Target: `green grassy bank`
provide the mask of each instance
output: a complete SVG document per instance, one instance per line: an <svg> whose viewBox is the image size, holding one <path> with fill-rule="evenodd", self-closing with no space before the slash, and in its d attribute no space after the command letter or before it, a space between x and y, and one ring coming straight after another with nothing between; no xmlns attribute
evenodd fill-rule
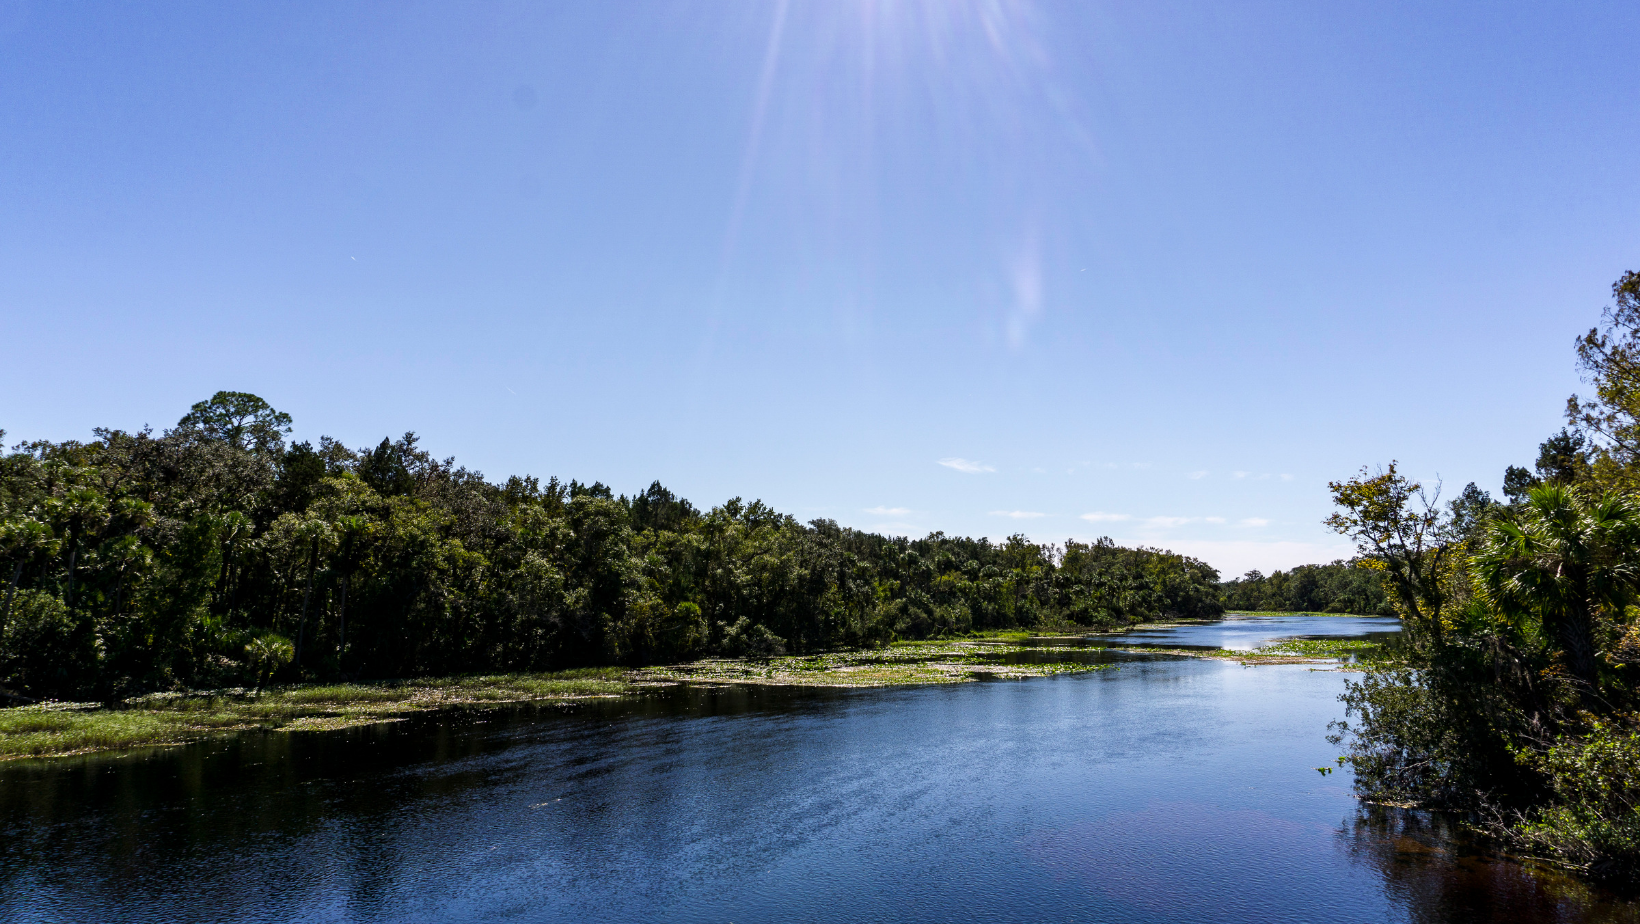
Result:
<svg viewBox="0 0 1640 924"><path fill-rule="evenodd" d="M369 683L284 686L257 691L240 689L157 694L131 699L115 707L83 703L48 703L0 709L0 760L63 756L141 747L181 744L208 736L252 729L291 732L326 730L395 720L440 709L496 707L527 702L561 702L629 695L681 683L845 687L956 683L985 679L1016 679L1105 669L1111 666L1073 662L1009 663L1011 656L1033 650L1022 644L1033 638L1072 637L1090 630L1067 625L1045 633L997 632L950 640L893 643L886 647L764 659L713 659L639 669L595 668L540 674L509 674ZM1362 654L1371 644L1352 640L1292 640L1251 652L1138 649L1133 650L1255 663L1300 663Z"/></svg>
<svg viewBox="0 0 1640 924"><path fill-rule="evenodd" d="M178 744L209 735L254 728L293 731L333 729L392 720L437 709L624 695L637 687L627 671L616 668L596 668L544 674L517 674L358 684L299 685L258 691L230 690L156 694L128 700L116 708L83 703L49 703L0 710L0 760L28 757L61 756L144 746Z"/></svg>

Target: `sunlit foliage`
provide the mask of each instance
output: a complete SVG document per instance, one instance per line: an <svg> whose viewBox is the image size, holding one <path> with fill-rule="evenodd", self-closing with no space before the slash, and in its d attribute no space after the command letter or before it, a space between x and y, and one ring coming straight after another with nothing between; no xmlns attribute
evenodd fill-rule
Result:
<svg viewBox="0 0 1640 924"><path fill-rule="evenodd" d="M420 449L414 433L357 452L331 439L286 445L291 419L252 394L224 392L202 401L166 433L99 430L93 442L24 443L0 459L0 686L12 698L89 697L110 701L151 690L261 685L300 679L361 679L667 663L708 655L769 657L1043 624L1122 625L1150 619L1211 616L1221 612L1214 570L1188 557L1101 542L1043 546L1018 535L1000 543L934 534L918 541L859 532L823 519L804 524L761 503L735 499L702 511L657 483L629 498L603 486L517 476L498 484Z"/></svg>
<svg viewBox="0 0 1640 924"><path fill-rule="evenodd" d="M1640 505L1632 492L1639 485L1640 275L1628 273L1613 287L1618 304L1577 344L1580 363L1597 389L1594 400L1571 399L1568 428L1544 441L1533 470L1511 465L1504 478L1509 504L1491 504L1476 494L1443 509L1394 467L1332 486L1340 510L1327 522L1356 539L1364 559L1375 563L1406 628L1407 643L1349 687L1344 697L1349 718L1335 727L1363 794L1377 800L1462 809L1492 833L1522 849L1547 854L1604 878L1640 883L1640 627Z"/></svg>

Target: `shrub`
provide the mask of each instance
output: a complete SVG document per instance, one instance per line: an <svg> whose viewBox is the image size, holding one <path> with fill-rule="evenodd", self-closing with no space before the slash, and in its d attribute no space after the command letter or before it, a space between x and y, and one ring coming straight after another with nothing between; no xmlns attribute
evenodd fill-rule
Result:
<svg viewBox="0 0 1640 924"><path fill-rule="evenodd" d="M768 658L785 654L786 648L784 641L760 623L754 623L744 616L725 631L722 645L723 653L739 657Z"/></svg>
<svg viewBox="0 0 1640 924"><path fill-rule="evenodd" d="M58 697L71 695L85 685L96 669L97 651L95 636L88 621L80 619L55 595L35 590L21 590L16 593L9 617L0 635L0 682L16 691L32 697Z"/></svg>

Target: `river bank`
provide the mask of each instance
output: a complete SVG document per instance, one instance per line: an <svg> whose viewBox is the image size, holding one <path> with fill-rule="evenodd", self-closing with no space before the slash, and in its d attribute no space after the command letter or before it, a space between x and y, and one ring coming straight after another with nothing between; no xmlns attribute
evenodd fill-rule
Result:
<svg viewBox="0 0 1640 924"><path fill-rule="evenodd" d="M1256 616L1109 637L1001 641L1036 651L1002 657L1116 663L1117 669L1024 682L917 683L848 689L746 682L669 682L642 693L509 708L459 707L326 734L258 732L209 736L188 747L150 748L87 758L0 763L0 919L129 921L214 920L368 918L373 921L631 920L1020 921L1095 919L1160 924L1188 917L1228 922L1389 921L1594 924L1640 920L1632 905L1553 873L1490 853L1443 816L1360 804L1348 768L1320 775L1339 753L1324 737L1347 679L1327 664L1243 667L1235 659L1111 652L1112 645L1240 654L1328 635L1393 644L1395 621Z"/></svg>
<svg viewBox="0 0 1640 924"><path fill-rule="evenodd" d="M48 703L0 709L0 761L184 744L205 737L255 729L290 732L331 730L390 721L433 711L486 709L532 702L569 704L588 699L641 695L647 690L682 684L835 687L872 687L1021 679L1111 669L1113 662L1047 658L1045 644L1086 640L1090 629L1059 627L1044 633L996 632L959 639L894 643L886 647L762 659L716 659L634 669L611 667L533 674L512 674L362 683L292 685L259 690L236 689L153 694L128 700L116 708L90 703ZM1113 637L1102 647L1109 651L1237 661L1248 664L1325 662L1348 657L1371 647L1370 643L1342 640L1291 640L1249 651L1124 646Z"/></svg>

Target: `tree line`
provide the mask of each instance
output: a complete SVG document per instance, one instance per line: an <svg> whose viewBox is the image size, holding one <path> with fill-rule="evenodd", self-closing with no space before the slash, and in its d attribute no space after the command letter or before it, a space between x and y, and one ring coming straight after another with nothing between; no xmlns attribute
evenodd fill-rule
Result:
<svg viewBox="0 0 1640 924"><path fill-rule="evenodd" d="M1578 366L1595 389L1594 397L1569 399L1565 427L1542 443L1534 465L1507 468L1500 502L1470 486L1450 504L1402 473L1395 463L1331 484L1336 510L1327 523L1355 540L1363 562L1379 572L1407 644L1349 687L1344 697L1348 717L1333 729L1361 793L1372 798L1459 811L1472 824L1525 851L1556 858L1593 874L1632 886L1640 883L1640 494L1640 273L1629 272L1613 285L1614 304L1576 344Z"/></svg>
<svg viewBox="0 0 1640 924"><path fill-rule="evenodd" d="M1377 572L1357 560L1341 561L1325 564L1302 565L1285 572L1278 569L1267 576L1257 570L1248 571L1243 577L1221 583L1222 599L1228 610L1262 612L1313 612L1343 614L1393 616L1394 612Z"/></svg>
<svg viewBox="0 0 1640 924"><path fill-rule="evenodd" d="M514 476L499 484L421 449L414 433L355 450L332 439L287 443L293 421L253 394L222 392L200 403L162 434L100 429L89 442L23 442L0 459L0 693L17 698L94 698L110 702L151 690L232 686L307 679L358 679L673 662L708 655L766 656L1045 624L1116 626L1150 619L1212 616L1222 612L1215 571L1201 561L1155 549L1119 547L1108 539L1048 546L1015 535L1002 543L934 534L916 541L848 529L826 519L802 523L761 503L733 499L704 512L657 483L629 497L602 485Z"/></svg>

